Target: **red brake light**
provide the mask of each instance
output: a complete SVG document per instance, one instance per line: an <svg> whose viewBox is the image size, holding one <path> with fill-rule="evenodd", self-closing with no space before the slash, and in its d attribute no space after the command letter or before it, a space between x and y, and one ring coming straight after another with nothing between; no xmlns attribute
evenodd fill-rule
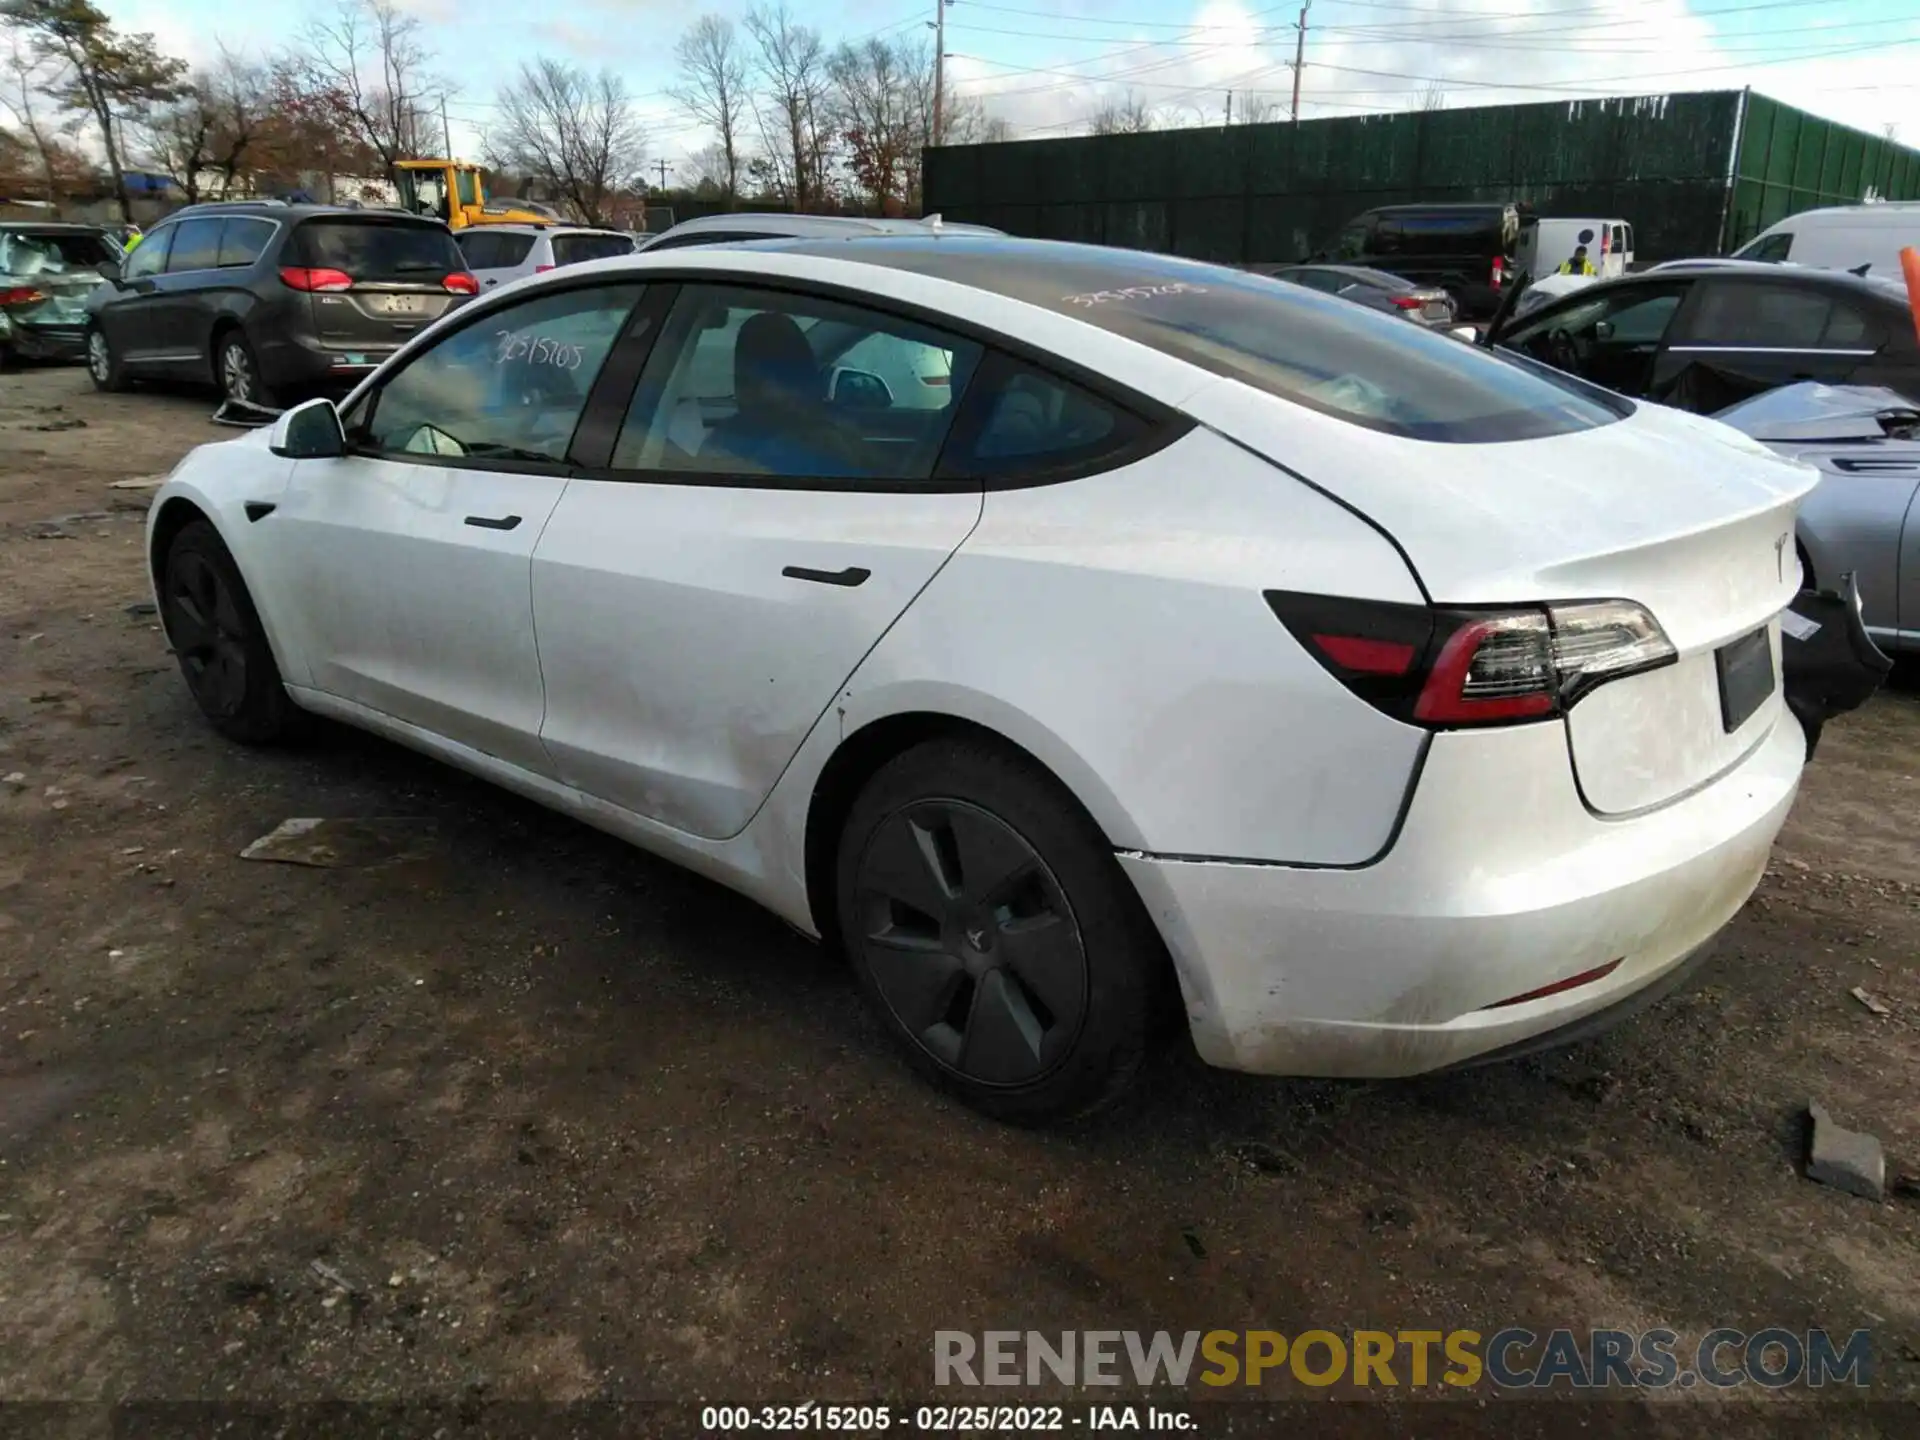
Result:
<svg viewBox="0 0 1920 1440"><path fill-rule="evenodd" d="M1416 296L1403 295L1391 297L1391 303L1395 306L1404 310L1417 310L1422 308L1424 301Z"/></svg>
<svg viewBox="0 0 1920 1440"><path fill-rule="evenodd" d="M1353 693L1398 719L1432 729L1521 722L1558 716L1599 683L1673 662L1677 655L1664 633L1645 608L1627 601L1600 601L1488 610L1420 606L1271 591L1265 597L1276 615L1309 652Z"/></svg>
<svg viewBox="0 0 1920 1440"><path fill-rule="evenodd" d="M464 295L474 295L478 293L479 287L476 279L472 274L464 272L455 272L447 275L443 280L443 287L448 293Z"/></svg>
<svg viewBox="0 0 1920 1440"><path fill-rule="evenodd" d="M41 303L48 299L47 293L31 287L16 287L0 290L0 306L23 306Z"/></svg>
<svg viewBox="0 0 1920 1440"><path fill-rule="evenodd" d="M290 288L304 292L336 292L348 290L353 286L353 278L345 272L329 268L283 267L280 272L281 281Z"/></svg>
<svg viewBox="0 0 1920 1440"><path fill-rule="evenodd" d="M536 264L534 273L544 273L552 270L556 268L554 264Z"/></svg>
<svg viewBox="0 0 1920 1440"><path fill-rule="evenodd" d="M1504 277L1504 261L1499 257L1495 257L1492 262L1491 271L1491 284L1496 288L1502 285Z"/></svg>

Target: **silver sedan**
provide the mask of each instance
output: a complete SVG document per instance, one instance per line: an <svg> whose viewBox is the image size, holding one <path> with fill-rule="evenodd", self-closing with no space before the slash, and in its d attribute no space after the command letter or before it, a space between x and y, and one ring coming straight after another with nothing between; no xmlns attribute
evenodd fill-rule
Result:
<svg viewBox="0 0 1920 1440"><path fill-rule="evenodd" d="M1920 651L1920 406L1888 389L1804 383L1769 391L1725 410L1715 416L1780 453L1809 463L1822 473L1821 484L1803 501L1796 530L1808 586L1834 587L1847 571L1856 574L1867 631L1884 651Z"/></svg>

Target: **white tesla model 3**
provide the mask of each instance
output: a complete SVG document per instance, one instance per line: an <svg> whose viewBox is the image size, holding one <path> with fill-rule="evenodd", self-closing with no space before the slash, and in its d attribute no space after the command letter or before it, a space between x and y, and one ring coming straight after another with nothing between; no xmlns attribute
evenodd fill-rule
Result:
<svg viewBox="0 0 1920 1440"><path fill-rule="evenodd" d="M923 1071L992 1115L1034 1121L1082 1114L1124 1087L1163 1021L1181 1013L1206 1061L1252 1072L1348 1077L1411 1075L1583 1035L1671 985L1750 896L1797 789L1806 746L1781 696L1779 615L1796 593L1794 510L1815 477L1716 423L1629 401L1300 287L1157 255L1013 239L939 234L683 249L574 267L507 287L433 325L339 405L311 401L265 431L191 453L155 498L148 553L166 630L196 701L224 735L264 743L310 711L387 735L693 867L844 949L881 1019Z"/></svg>

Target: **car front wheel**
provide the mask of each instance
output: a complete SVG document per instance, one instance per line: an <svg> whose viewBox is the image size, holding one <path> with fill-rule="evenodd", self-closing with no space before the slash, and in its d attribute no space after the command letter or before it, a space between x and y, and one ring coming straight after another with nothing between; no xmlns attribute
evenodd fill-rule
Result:
<svg viewBox="0 0 1920 1440"><path fill-rule="evenodd" d="M1164 949L1103 835L1049 774L1016 752L970 738L921 744L881 768L857 799L841 835L836 900L841 934L868 1002L920 1071L969 1105L999 1120L1033 1124L1064 1122L1095 1112L1118 1097L1137 1073L1173 997Z"/></svg>
<svg viewBox="0 0 1920 1440"><path fill-rule="evenodd" d="M104 392L117 392L126 389L124 372L119 358L104 331L96 325L89 328L86 337L86 363L91 380L97 389Z"/></svg>
<svg viewBox="0 0 1920 1440"><path fill-rule="evenodd" d="M267 744L286 737L296 729L300 714L287 694L258 615L235 562L212 524L202 518L184 525L168 546L160 587L162 622L191 694L209 723L223 736L248 744Z"/></svg>

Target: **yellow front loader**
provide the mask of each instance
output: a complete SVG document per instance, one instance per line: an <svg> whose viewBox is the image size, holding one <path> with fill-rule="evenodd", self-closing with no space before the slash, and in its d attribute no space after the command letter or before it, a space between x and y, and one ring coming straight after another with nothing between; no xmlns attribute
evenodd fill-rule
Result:
<svg viewBox="0 0 1920 1440"><path fill-rule="evenodd" d="M486 198L484 170L474 164L450 160L418 159L395 162L395 180L402 208L410 213L441 218L455 231L477 225L513 223L526 224L561 224L561 217L545 207L533 207L529 202L490 204Z"/></svg>

